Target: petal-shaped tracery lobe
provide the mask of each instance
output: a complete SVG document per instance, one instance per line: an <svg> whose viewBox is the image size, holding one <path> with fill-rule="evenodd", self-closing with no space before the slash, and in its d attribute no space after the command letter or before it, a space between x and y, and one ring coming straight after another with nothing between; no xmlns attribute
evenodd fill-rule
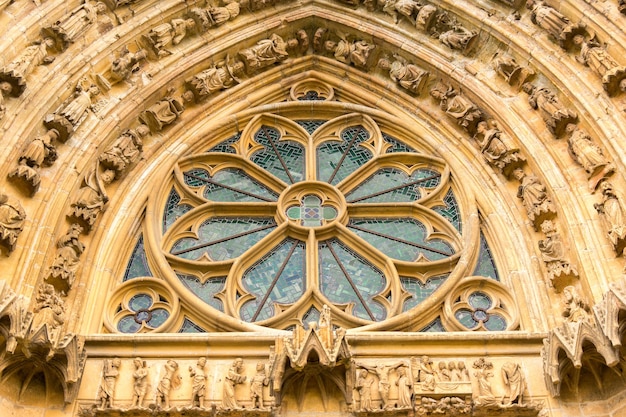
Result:
<svg viewBox="0 0 626 417"><path fill-rule="evenodd" d="M190 260L195 260L204 256L213 261L222 261L238 257L277 227L274 219L268 218L212 218L203 222L198 229L197 238L186 237L176 241L170 251L171 254Z"/></svg>
<svg viewBox="0 0 626 417"><path fill-rule="evenodd" d="M396 168L382 168L358 186L351 192L346 195L347 203L377 203L410 202L418 200L422 197L422 189L432 189L438 186L441 180L441 174L435 170L423 168L415 171L410 175Z"/></svg>
<svg viewBox="0 0 626 417"><path fill-rule="evenodd" d="M343 130L340 135L341 142L331 141L325 142L317 148L317 179L333 185L336 185L372 158L372 154L369 150L359 145L370 138L370 133L361 125L349 127Z"/></svg>
<svg viewBox="0 0 626 417"><path fill-rule="evenodd" d="M405 300L402 311L408 311L425 300L448 278L449 274L445 274L443 275L435 276L430 278L424 283L417 279L412 277L400 277L403 289L412 295Z"/></svg>
<svg viewBox="0 0 626 417"><path fill-rule="evenodd" d="M305 154L304 147L300 144L294 141L288 140L281 140L280 132L277 129L264 125L259 128L254 135L254 140L259 144L263 146L263 149L256 152L251 156L251 161L283 181L288 184L292 184L304 180L305 164Z"/></svg>
<svg viewBox="0 0 626 417"><path fill-rule="evenodd" d="M181 205L181 198L179 193L173 188L172 188L167 201L163 216L163 232L167 231L177 219L189 211L193 208L191 205L183 203Z"/></svg>
<svg viewBox="0 0 626 417"><path fill-rule="evenodd" d="M386 309L373 298L382 292L386 285L386 279L384 273L369 262L336 239L319 243L319 270L320 288L322 292L333 304L350 304L354 305L352 312L354 316L365 320L380 321L386 319Z"/></svg>
<svg viewBox="0 0 626 417"><path fill-rule="evenodd" d="M211 177L207 170L199 168L195 168L184 172L183 176L186 186L197 188L204 187L202 193L203 197L210 201L227 202L275 202L278 197L275 193L246 174L243 170L234 168L228 168L218 171Z"/></svg>
<svg viewBox="0 0 626 417"><path fill-rule="evenodd" d="M206 303L216 309L223 312L224 308L222 301L215 296L224 289L226 282L226 276L210 278L203 283L194 275L188 274L177 273L179 280L196 295Z"/></svg>
<svg viewBox="0 0 626 417"><path fill-rule="evenodd" d="M423 223L415 219L402 218L398 219L388 218L372 218L368 219L352 219L348 225L349 229L388 256L392 258L404 261L416 261L424 258L431 261L443 259L453 255L455 252L450 244L439 238L428 239L427 230Z"/></svg>
<svg viewBox="0 0 626 417"><path fill-rule="evenodd" d="M303 273L306 269L305 265L306 247L304 243L293 239L286 239L244 273L242 279L243 288L255 298L244 303L240 310L240 315L243 320L250 322L260 321L271 318L275 315L274 303L287 304L293 303L301 297L305 290L306 278Z"/></svg>

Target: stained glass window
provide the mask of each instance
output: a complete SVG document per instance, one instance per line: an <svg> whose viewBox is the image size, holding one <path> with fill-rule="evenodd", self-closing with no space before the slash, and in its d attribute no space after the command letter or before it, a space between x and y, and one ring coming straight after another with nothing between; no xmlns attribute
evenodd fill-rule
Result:
<svg viewBox="0 0 626 417"><path fill-rule="evenodd" d="M153 276L150 270L147 260L143 242L143 235L140 235L132 254L124 275L123 281L138 277L149 277Z"/></svg>

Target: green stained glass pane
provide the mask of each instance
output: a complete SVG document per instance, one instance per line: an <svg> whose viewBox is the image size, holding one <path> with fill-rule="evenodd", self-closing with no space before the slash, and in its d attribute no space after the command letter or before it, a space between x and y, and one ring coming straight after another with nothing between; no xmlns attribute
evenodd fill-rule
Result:
<svg viewBox="0 0 626 417"><path fill-rule="evenodd" d="M411 294L411 297L404 301L403 312L412 309L430 296L447 278L449 274L429 278L425 283L421 283L418 279L407 277L401 277L401 282L404 289Z"/></svg>
<svg viewBox="0 0 626 417"><path fill-rule="evenodd" d="M134 249L126 269L123 281L138 277L151 277L153 276L148 265L145 251L143 243L143 237L141 234Z"/></svg>
<svg viewBox="0 0 626 417"><path fill-rule="evenodd" d="M403 171L393 168L384 168L379 170L373 175L358 186L351 192L346 195L346 198L349 203L374 203L397 202L410 202L418 200L421 196L420 188L434 188L440 183L441 177L438 172L430 169L419 169L409 176Z"/></svg>
<svg viewBox="0 0 626 417"><path fill-rule="evenodd" d="M381 292L385 287L386 282L384 274L380 270L336 240L332 240L319 244L319 269L321 292L332 302L338 304L355 303L353 314L357 317L368 320L380 321L386 318L386 311L382 305L374 301L373 297Z"/></svg>
<svg viewBox="0 0 626 417"><path fill-rule="evenodd" d="M341 134L342 142L327 142L318 147L317 152L317 159L318 163L317 172L317 176L320 181L324 181L334 185L338 183L371 159L373 155L367 150L359 146L359 144L369 139L369 133L361 126L355 126L345 129Z"/></svg>
<svg viewBox="0 0 626 417"><path fill-rule="evenodd" d="M274 303L289 304L298 300L305 290L305 260L306 252L304 243L291 239L286 239L243 274L242 281L245 289L256 298L244 304L240 311L241 318L248 322L261 321L274 316Z"/></svg>
<svg viewBox="0 0 626 417"><path fill-rule="evenodd" d="M160 326L166 321L169 316L169 312L164 309L158 308L151 311L151 318L146 324L152 328L155 329Z"/></svg>
<svg viewBox="0 0 626 417"><path fill-rule="evenodd" d="M440 318L438 316L435 320L423 328L420 332L446 332L446 330L443 325Z"/></svg>
<svg viewBox="0 0 626 417"><path fill-rule="evenodd" d="M134 296L129 300L129 307L132 311L137 312L141 310L145 310L150 308L153 303L153 298L146 294L138 294Z"/></svg>
<svg viewBox="0 0 626 417"><path fill-rule="evenodd" d="M296 121L296 123L303 127L309 134L311 134L326 122L325 120L299 120L301 121Z"/></svg>
<svg viewBox="0 0 626 417"><path fill-rule="evenodd" d="M499 282L499 275L488 244L482 232L481 231L480 238L480 249L476 266L473 275L478 276L489 277Z"/></svg>
<svg viewBox="0 0 626 417"><path fill-rule="evenodd" d="M135 333L140 330L141 324L136 322L133 315L125 316L120 319L117 325L117 330L123 333Z"/></svg>
<svg viewBox="0 0 626 417"><path fill-rule="evenodd" d="M479 323L474 320L472 311L465 309L460 309L455 312L455 316L458 321L464 326L469 329L474 329Z"/></svg>
<svg viewBox="0 0 626 417"><path fill-rule="evenodd" d="M192 209L192 206L185 204L179 204L181 200L180 196L173 187L166 204L163 220L163 232L166 232L169 228L175 221L177 219Z"/></svg>
<svg viewBox="0 0 626 417"><path fill-rule="evenodd" d="M387 149L386 153L407 152L417 152L413 148L409 146L395 138L383 132L383 137L386 142L392 145L391 147Z"/></svg>
<svg viewBox="0 0 626 417"><path fill-rule="evenodd" d="M181 274L177 274L177 275L181 282L203 301L212 307L220 311L224 311L222 301L216 298L215 295L219 292L223 290L226 282L226 277L208 278L203 285L196 276Z"/></svg>
<svg viewBox="0 0 626 417"><path fill-rule="evenodd" d="M496 314L489 314L488 321L484 322L484 326L487 330L492 331L502 331L506 330L507 326L506 320L499 314L495 313Z"/></svg>
<svg viewBox="0 0 626 417"><path fill-rule="evenodd" d="M440 214L444 217L461 233L461 219L458 204L451 188L444 198L445 206L439 206L433 207L434 211Z"/></svg>
<svg viewBox="0 0 626 417"><path fill-rule="evenodd" d="M480 291L476 291L469 295L468 302L473 308L485 310L489 309L492 305L492 301L488 295Z"/></svg>
<svg viewBox="0 0 626 417"><path fill-rule="evenodd" d="M251 161L280 179L289 184L304 180L305 159L304 156L304 147L299 143L292 141L281 141L279 132L275 129L267 126L262 126L254 136L255 141L264 146L265 149L252 154Z"/></svg>
<svg viewBox="0 0 626 417"><path fill-rule="evenodd" d="M316 308L315 307L311 307L303 316L302 320L302 324L307 330L309 327L309 323L315 322L315 323L319 322L320 317L321 315L320 311Z"/></svg>
<svg viewBox="0 0 626 417"><path fill-rule="evenodd" d="M269 218L214 218L206 220L198 229L199 239L185 238L178 240L171 249L171 253L186 259L194 260L200 258L203 254L207 254L210 260L217 261L232 259L241 255L265 236L275 229L276 225L273 219Z"/></svg>
<svg viewBox="0 0 626 417"><path fill-rule="evenodd" d="M185 184L191 187L195 188L205 186L206 182L210 177L209 173L205 169L197 168L196 168L183 172L183 176Z"/></svg>
<svg viewBox="0 0 626 417"><path fill-rule="evenodd" d="M206 333L206 330L205 330L187 318L185 318L183 324L179 330L178 333Z"/></svg>
<svg viewBox="0 0 626 417"><path fill-rule="evenodd" d="M441 239L433 239L427 240L426 227L420 222L414 219L354 219L349 222L348 228L356 234L381 251L392 258L407 261L416 261L421 253L427 260L439 260L452 255L454 251L450 245Z"/></svg>
<svg viewBox="0 0 626 417"><path fill-rule="evenodd" d="M241 132L240 132L228 139L222 142L208 150L208 152L212 152L229 153L233 154L237 152L235 150L231 145L235 144L239 140L241 136Z"/></svg>
<svg viewBox="0 0 626 417"><path fill-rule="evenodd" d="M278 195L257 181L246 175L242 169L231 169L219 170L211 180L211 182L207 183L203 194L205 198L212 201L231 202L258 202L277 201Z"/></svg>

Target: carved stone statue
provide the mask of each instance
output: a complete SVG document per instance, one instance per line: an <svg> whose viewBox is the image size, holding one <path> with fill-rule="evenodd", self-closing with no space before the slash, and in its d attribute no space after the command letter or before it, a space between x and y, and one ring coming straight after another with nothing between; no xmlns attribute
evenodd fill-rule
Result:
<svg viewBox="0 0 626 417"><path fill-rule="evenodd" d="M436 383L435 375L435 371L433 367L433 363L428 356L425 355L421 357L419 368L419 375L418 380L421 384L421 388L426 391L434 391Z"/></svg>
<svg viewBox="0 0 626 417"><path fill-rule="evenodd" d="M582 298L574 286L570 285L565 287L563 290L563 298L565 305L563 316L568 322L574 323L582 321L590 321L590 309L587 303Z"/></svg>
<svg viewBox="0 0 626 417"><path fill-rule="evenodd" d="M501 370L505 386L505 393L502 399L502 405L506 407L516 404L522 406L523 404L523 395L526 385L524 376L522 373L521 365L516 363L508 362L503 364Z"/></svg>
<svg viewBox="0 0 626 417"><path fill-rule="evenodd" d="M438 364L437 375L436 373L438 381L444 382L448 382L452 381L452 375L450 370L447 365L444 361L440 361Z"/></svg>
<svg viewBox="0 0 626 417"><path fill-rule="evenodd" d="M71 205L72 209L69 216L75 221L81 224L86 232L89 233L100 214L105 210L108 199L106 192L105 186L110 184L115 177L115 171L107 170L100 174L97 167L84 177L83 186L79 191L77 198Z"/></svg>
<svg viewBox="0 0 626 417"><path fill-rule="evenodd" d="M139 62L147 58L147 53L145 49L140 49L136 52L132 53L126 48L124 48L118 57L112 62L110 70L110 77L112 82L117 83L122 81L128 79L133 72L137 71Z"/></svg>
<svg viewBox="0 0 626 417"><path fill-rule="evenodd" d="M357 67L362 68L367 68L369 63L368 62L371 51L375 49L376 46L369 43L364 40L356 40L351 42L343 38L338 41L328 40L324 43L324 48L327 52L332 53L337 60L346 64L352 64Z"/></svg>
<svg viewBox="0 0 626 417"><path fill-rule="evenodd" d="M451 29L439 35L439 40L445 45L452 49L460 51L464 53L470 52L473 48L476 42L478 36L476 32L467 29L459 24L455 24Z"/></svg>
<svg viewBox="0 0 626 417"><path fill-rule="evenodd" d="M9 83L5 81L0 81L0 120L3 118L6 113L5 96L8 96L11 92L13 88L10 83Z"/></svg>
<svg viewBox="0 0 626 417"><path fill-rule="evenodd" d="M73 42L96 22L98 15L106 13L107 9L106 5L100 2L93 4L87 1L56 22L51 26L42 29L43 35L54 39L56 48L60 51L65 51L69 46Z"/></svg>
<svg viewBox="0 0 626 417"><path fill-rule="evenodd" d="M403 58L399 56L395 56L396 59L391 63L387 58L383 58L378 61L378 67L384 70L388 70L391 79L405 89L414 94L419 95L422 91L428 81L429 73L412 64L410 64Z"/></svg>
<svg viewBox="0 0 626 417"><path fill-rule="evenodd" d="M531 21L549 33L559 43L562 48L567 49L572 46L573 37L584 32L584 25L571 23L565 16L553 8L549 6L542 0L528 0L526 6L531 12Z"/></svg>
<svg viewBox="0 0 626 417"><path fill-rule="evenodd" d="M163 23L151 29L149 33L143 38L145 43L154 53L159 58L169 55L173 52L167 49L170 45L179 45L185 37L196 27L195 22L192 18L186 19L175 18L169 23Z"/></svg>
<svg viewBox="0 0 626 417"><path fill-rule="evenodd" d="M135 368L133 375L133 398L132 407L137 407L142 408L145 397L148 387L148 369L145 361L138 357L133 360L133 364Z"/></svg>
<svg viewBox="0 0 626 417"><path fill-rule="evenodd" d="M263 393L264 387L269 385L269 379L265 371L265 364L260 362L256 365L256 374L251 378L250 383L250 397L252 405L252 408L264 410L264 395Z"/></svg>
<svg viewBox="0 0 626 417"><path fill-rule="evenodd" d="M603 179L614 173L615 169L613 165L603 154L601 149L593 143L591 138L586 131L578 127L574 124L568 124L565 131L570 134L568 141L568 150L572 158L586 170L589 180L589 187L593 192L597 187L598 183Z"/></svg>
<svg viewBox="0 0 626 417"><path fill-rule="evenodd" d="M602 80L604 88L611 97L619 93L626 91L626 67L618 64L599 43L594 37L588 40L582 35L576 35L573 39L574 44L581 48L580 53L576 58L578 61L592 69Z"/></svg>
<svg viewBox="0 0 626 417"><path fill-rule="evenodd" d="M394 23L398 23L399 15L405 16L407 18L411 21L413 21L413 15L416 14L419 9L420 5L417 1L413 0L385 0L382 9L382 11L390 15L394 19Z"/></svg>
<svg viewBox="0 0 626 417"><path fill-rule="evenodd" d="M177 99L168 96L162 99L151 106L140 114L139 119L140 121L148 126L152 132L157 132L162 130L167 126L174 123L180 116L185 109L183 104Z"/></svg>
<svg viewBox="0 0 626 417"><path fill-rule="evenodd" d="M11 96L18 97L23 93L26 87L26 78L38 65L46 65L54 61L54 57L49 56L49 48L53 48L54 42L52 38L46 38L36 42L32 45L24 49L22 53L5 67L0 70L0 82L7 82L11 87L9 92Z"/></svg>
<svg viewBox="0 0 626 417"><path fill-rule="evenodd" d="M26 214L20 203L3 192L0 192L0 247L2 247L7 256L14 250L16 245L18 236L22 231L24 226L24 222L26 218Z"/></svg>
<svg viewBox="0 0 626 417"><path fill-rule="evenodd" d="M207 8L192 8L189 12L189 16L194 19L196 28L202 33L206 32L210 27L219 26L230 20L236 19L240 12L240 5L238 1L233 1L226 4L222 7L216 6L211 6Z"/></svg>
<svg viewBox="0 0 626 417"><path fill-rule="evenodd" d="M493 61L492 65L498 74L506 80L508 84L514 87L518 90L529 80L536 74L531 68L520 66L513 57L507 56L495 58Z"/></svg>
<svg viewBox="0 0 626 417"><path fill-rule="evenodd" d="M434 22L437 15L437 9L434 5L426 4L419 7L415 21L416 28L421 31L428 32L431 28Z"/></svg>
<svg viewBox="0 0 626 417"><path fill-rule="evenodd" d="M141 156L143 149L143 143L142 139L151 132L147 125L141 124L137 128L124 131L111 147L102 153L99 157L100 163L105 169L114 171L116 179L124 175L133 163L137 162Z"/></svg>
<svg viewBox="0 0 626 417"><path fill-rule="evenodd" d="M202 357L198 359L198 360L195 368L190 366L189 368L189 372L192 379L192 390L191 403L192 407L197 406L204 409L204 403L206 391L206 375L204 370L206 366L206 358Z"/></svg>
<svg viewBox="0 0 626 417"><path fill-rule="evenodd" d="M288 46L287 42L284 41L282 37L274 33L267 39L263 39L257 42L256 46L241 50L238 54L244 63L248 73L252 73L256 71L271 65L282 62L288 58L289 54L287 50Z"/></svg>
<svg viewBox="0 0 626 417"><path fill-rule="evenodd" d="M491 384L487 379L493 376L493 364L483 358L479 358L474 362L473 366L476 370L474 375L477 379L479 390L479 394L474 400L475 404L485 406L497 405L498 401L495 397L492 391Z"/></svg>
<svg viewBox="0 0 626 417"><path fill-rule="evenodd" d="M566 250L564 245L554 223L550 220L545 220L541 225L541 231L545 234L546 238L538 242L538 247L541 252L541 256L547 268L549 277L553 286L558 286L557 279L572 276L577 276L577 271L570 263L565 254Z"/></svg>
<svg viewBox="0 0 626 417"><path fill-rule="evenodd" d="M469 381L470 379L469 374L469 370L465 367L465 362L461 361L459 361L457 365L461 378L461 381Z"/></svg>
<svg viewBox="0 0 626 417"><path fill-rule="evenodd" d="M534 174L528 175L520 167L513 170L513 177L517 179L520 183L517 195L522 201L522 203L526 210L529 218L534 224L537 230L539 225L545 219L552 218L557 213L554 205L548 196L546 188Z"/></svg>
<svg viewBox="0 0 626 417"><path fill-rule="evenodd" d="M390 370L395 369L405 364L399 361L398 363L390 364L379 363L374 366L370 366L362 363L357 363L358 366L374 374L378 377L378 390L382 403L383 409L387 410L393 408L393 406L389 400L389 389L390 391L389 374Z"/></svg>
<svg viewBox="0 0 626 417"><path fill-rule="evenodd" d="M511 148L505 144L503 134L498 128L497 124L493 119L488 122L484 121L479 122L476 128L476 133L474 137L478 144L482 154L487 162L501 171L504 175L508 177L514 169L521 167L525 161L525 157L515 148Z"/></svg>
<svg viewBox="0 0 626 417"><path fill-rule="evenodd" d="M397 407L400 409L407 409L412 408L412 401L413 383L409 374L408 373L408 367L404 366L400 366L398 369L398 380L395 382L398 387L398 396Z"/></svg>
<svg viewBox="0 0 626 417"><path fill-rule="evenodd" d="M59 135L57 130L52 129L32 140L23 151L18 160L18 165L8 173L8 177L14 180L21 181L30 192L31 196L35 194L39 188L41 180L39 170L43 166L51 166L57 158L57 153L53 141L57 140Z"/></svg>
<svg viewBox="0 0 626 417"><path fill-rule="evenodd" d="M431 98L432 97L440 102L440 108L447 113L451 117L457 120L457 123L472 135L476 132L477 125L482 119L482 112L470 101L456 92L451 86L447 88L440 84L430 91Z"/></svg>
<svg viewBox="0 0 626 417"><path fill-rule="evenodd" d="M239 409L239 407L235 397L235 386L245 382L247 377L241 374L243 370L243 359L237 357L233 362L224 379L222 401L222 407L225 409Z"/></svg>
<svg viewBox="0 0 626 417"><path fill-rule="evenodd" d="M39 286L35 300L36 304L33 310L34 314L33 320L31 326L31 332L35 332L45 325L52 331L59 329L65 323L65 305L61 296L65 293L58 293L52 284L43 283Z"/></svg>
<svg viewBox="0 0 626 417"><path fill-rule="evenodd" d="M56 289L62 288L65 292L70 289L75 279L75 275L79 265L79 259L85 249L85 245L79 241L79 237L83 229L79 224L73 223L68 231L64 236L60 238L57 244L57 255L51 267L47 281L53 284Z"/></svg>
<svg viewBox="0 0 626 417"><path fill-rule="evenodd" d="M372 411L373 409L371 398L371 387L373 383L373 380L367 378L369 372L365 369L360 369L362 370L357 371L357 376L355 384L355 388L359 394L360 400L360 411Z"/></svg>
<svg viewBox="0 0 626 417"><path fill-rule="evenodd" d="M178 389L181 384L181 378L177 371L179 367L177 362L173 360L168 360L164 366L164 374L159 383L156 389L156 398L155 400L157 409L170 409L170 393L171 389Z"/></svg>
<svg viewBox="0 0 626 417"><path fill-rule="evenodd" d="M550 90L546 88L539 88L529 83L525 83L522 87L525 92L529 95L528 101L532 108L539 110L545 123L553 134L558 138L563 134L567 125L576 122L578 117L576 113L562 105L554 93Z"/></svg>
<svg viewBox="0 0 626 417"><path fill-rule="evenodd" d="M98 396L100 401L99 405L100 409L113 408L114 406L114 401L115 387L119 373L119 368L121 364L121 360L117 358L112 359L104 359L102 379L99 389Z"/></svg>
<svg viewBox="0 0 626 417"><path fill-rule="evenodd" d="M185 84L189 92L191 92L195 101L199 102L215 92L227 89L241 82L239 78L243 75L244 65L242 61L236 61L229 63L228 56L225 60L219 61L216 65L201 72L186 80Z"/></svg>
<svg viewBox="0 0 626 417"><path fill-rule="evenodd" d="M626 247L626 207L623 200L618 195L610 182L606 181L602 181L600 187L602 191L602 202L594 204L595 209L600 215L602 219L610 241L614 249L618 256L623 254Z"/></svg>
<svg viewBox="0 0 626 417"><path fill-rule="evenodd" d="M92 98L100 93L99 88L94 85L84 88L80 83L77 87L73 97L55 113L47 115L44 121L44 125L49 129L55 129L59 132L58 140L62 142L66 141L76 129L82 121L83 117L92 104Z"/></svg>

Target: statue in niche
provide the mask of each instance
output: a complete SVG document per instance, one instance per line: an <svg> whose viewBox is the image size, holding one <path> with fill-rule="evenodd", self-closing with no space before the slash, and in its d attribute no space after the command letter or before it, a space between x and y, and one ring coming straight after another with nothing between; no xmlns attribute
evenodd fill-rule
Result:
<svg viewBox="0 0 626 417"><path fill-rule="evenodd" d="M308 47L308 36L304 30L301 30L296 33L296 38L291 38L286 41L279 35L274 32L269 38L260 40L254 46L239 51L238 55L245 65L246 70L249 74L277 63L282 62L289 58L289 50Z"/></svg>
<svg viewBox="0 0 626 417"><path fill-rule="evenodd" d="M43 283L39 286L35 300L36 304L33 310L34 314L33 320L31 326L31 332L35 332L45 325L52 331L59 329L65 323L65 305L62 296L66 295L63 292L57 293L53 285L47 283Z"/></svg>
<svg viewBox="0 0 626 417"><path fill-rule="evenodd" d="M136 52L131 52L126 48L124 48L118 57L112 62L110 70L110 77L113 83L117 83L128 79L132 73L137 71L139 67L139 62L147 58L147 53L145 49L140 49Z"/></svg>
<svg viewBox="0 0 626 417"><path fill-rule="evenodd" d="M195 368L190 366L189 368L189 372L192 379L192 385L191 406L195 407L197 403L198 408L204 408L204 403L206 391L206 375L204 370L206 366L206 358L202 357L198 359L198 360Z"/></svg>
<svg viewBox="0 0 626 417"><path fill-rule="evenodd" d="M263 393L264 387L269 385L269 379L266 374L265 367L264 363L259 362L256 366L256 374L251 378L250 383L250 396L252 407L253 409L257 409L264 410L264 395Z"/></svg>
<svg viewBox="0 0 626 417"><path fill-rule="evenodd" d="M49 129L56 129L59 134L58 140L62 142L66 142L82 121L83 117L87 111L92 105L92 98L100 93L99 88L93 84L85 88L81 82L77 86L73 97L55 113L47 115L44 121L44 125Z"/></svg>
<svg viewBox="0 0 626 417"><path fill-rule="evenodd" d="M178 373L178 369L179 367L177 362L173 360L168 360L164 366L164 374L159 383L156 389L156 409L170 409L170 393L171 389L178 389L181 384L181 377Z"/></svg>
<svg viewBox="0 0 626 417"><path fill-rule="evenodd" d="M486 161L493 166L499 169L504 175L508 177L514 169L521 167L525 161L525 157L515 148L510 148L505 144L503 135L499 129L495 120L489 120L489 122L483 121L479 122L476 128L476 133L474 137L478 144L482 154Z"/></svg>
<svg viewBox="0 0 626 417"><path fill-rule="evenodd" d="M243 359L239 358L236 358L229 369L227 374L224 379L222 402L222 407L225 409L239 409L239 407L235 395L235 386L245 382L247 378L245 375L242 375L243 367Z"/></svg>
<svg viewBox="0 0 626 417"><path fill-rule="evenodd" d="M438 381L443 382L448 382L452 381L452 375L450 370L447 365L444 361L440 361L438 364L437 375L436 373Z"/></svg>
<svg viewBox="0 0 626 417"><path fill-rule="evenodd" d="M498 401L492 391L491 384L487 379L493 376L493 364L489 361L487 361L483 358L479 358L474 362L473 366L476 370L474 375L477 379L479 390L479 394L474 400L475 404L483 406L488 406L497 405Z"/></svg>
<svg viewBox="0 0 626 417"><path fill-rule="evenodd" d="M178 100L172 97L173 91L171 88L168 92L166 97L160 100L141 113L139 117L140 121L148 126L152 132L157 132L162 130L167 126L176 122L186 107Z"/></svg>
<svg viewBox="0 0 626 417"><path fill-rule="evenodd" d="M115 179L119 178L126 173L130 166L140 159L143 149L143 139L151 132L147 125L141 123L137 128L125 130L122 134L109 149L103 152L99 157L100 164L107 170L113 170L115 173Z"/></svg>
<svg viewBox="0 0 626 417"><path fill-rule="evenodd" d="M526 7L531 10L531 21L535 24L548 32L551 37L558 41L561 47L568 50L572 45L573 39L576 35L585 33L585 26L582 24L577 24L571 23L569 19L553 8L549 6L542 0L527 0Z"/></svg>
<svg viewBox="0 0 626 417"><path fill-rule="evenodd" d="M454 24L451 29L440 34L439 39L442 43L452 49L460 51L464 53L470 52L473 48L478 38L477 32L467 29L459 24Z"/></svg>
<svg viewBox="0 0 626 417"><path fill-rule="evenodd" d="M57 153L53 141L57 140L59 135L57 130L51 129L44 134L37 137L30 142L19 157L17 166L9 172L8 177L22 182L29 190L31 196L35 194L39 188L41 180L39 170L43 166L51 166L57 158Z"/></svg>
<svg viewBox="0 0 626 417"><path fill-rule="evenodd" d="M391 365L380 363L374 366L358 363L356 365L374 374L378 377L378 391L381 398L383 409L387 410L393 408L393 404L389 403L389 392L390 388L389 377L389 373L391 369L396 369L405 363L399 362Z"/></svg>
<svg viewBox="0 0 626 417"><path fill-rule="evenodd" d="M568 150L572 158L586 170L589 180L589 187L591 191L595 191L600 181L614 173L615 169L613 165L603 154L601 149L593 143L591 138L587 132L573 124L568 124L565 131L570 135L568 139Z"/></svg>
<svg viewBox="0 0 626 417"><path fill-rule="evenodd" d="M519 65L513 57L507 56L503 57L498 57L493 60L492 65L496 72L505 79L507 83L518 90L521 89L522 85L532 78L536 73L530 68Z"/></svg>
<svg viewBox="0 0 626 417"><path fill-rule="evenodd" d="M132 376L134 381L133 386L133 398L132 407L142 408L145 397L147 392L148 386L148 369L145 361L138 357L133 360L133 364L135 368Z"/></svg>
<svg viewBox="0 0 626 417"><path fill-rule="evenodd" d="M185 84L188 89L184 97L190 102L192 98L195 102L199 102L216 92L230 88L241 82L240 78L243 74L244 68L244 63L240 61L235 61L230 64L228 55L225 60L219 61L216 65L201 72L186 80ZM187 95L191 92L191 96Z"/></svg>
<svg viewBox="0 0 626 417"><path fill-rule="evenodd" d="M580 53L576 58L577 61L589 67L601 78L604 88L611 97L619 93L626 91L626 66L621 66L608 54L607 50L600 45L595 36L590 39L585 39L584 35L576 35L573 39L574 44L580 47Z"/></svg>
<svg viewBox="0 0 626 417"><path fill-rule="evenodd" d="M398 397L397 408L401 409L405 409L412 408L412 401L413 383L409 374L408 373L408 366L400 366L398 369L398 380L395 382L398 387Z"/></svg>
<svg viewBox="0 0 626 417"><path fill-rule="evenodd" d="M65 51L76 39L90 28L97 20L99 15L105 14L107 10L106 4L99 2L93 4L87 1L56 22L51 26L42 29L43 35L55 39L55 48L61 51Z"/></svg>
<svg viewBox="0 0 626 417"><path fill-rule="evenodd" d="M526 385L524 375L523 376L521 365L512 362L503 363L501 370L505 386L505 393L502 399L502 406L508 407L514 404L521 406L523 406L523 395Z"/></svg>
<svg viewBox="0 0 626 417"><path fill-rule="evenodd" d="M369 373L367 369L362 369L357 371L357 376L355 386L355 388L359 394L360 400L360 411L373 411L371 396L371 387L373 383L373 379L368 379L367 377Z"/></svg>
<svg viewBox="0 0 626 417"><path fill-rule="evenodd" d="M440 102L440 108L445 111L448 115L457 120L457 124L464 128L469 133L473 135L475 133L477 124L482 120L482 112L470 101L456 92L452 87L446 87L440 84L430 91L431 98L432 97Z"/></svg>
<svg viewBox="0 0 626 417"><path fill-rule="evenodd" d="M419 95L422 91L428 81L429 73L412 64L410 64L402 57L394 55L395 60L391 63L388 58L383 58L378 61L378 67L384 70L388 70L391 79L405 89L414 94Z"/></svg>
<svg viewBox="0 0 626 417"><path fill-rule="evenodd" d="M541 225L541 231L545 234L546 238L538 242L538 246L541 253L542 259L546 266L551 283L554 287L556 278L564 276L577 276L577 271L570 265L569 261L565 255L565 247L558 232L554 223L550 220L545 220Z"/></svg>
<svg viewBox="0 0 626 417"><path fill-rule="evenodd" d="M57 255L51 267L47 281L52 282L56 289L62 288L66 291L70 289L75 279L75 275L79 265L79 261L80 257L84 251L85 245L79 241L79 237L83 229L79 224L73 223L68 231L64 236L60 238L57 244Z"/></svg>
<svg viewBox="0 0 626 417"><path fill-rule="evenodd" d="M433 367L433 363L429 356L424 355L421 358L419 365L419 375L418 380L421 385L422 390L429 391L434 391L436 383L435 375L435 371Z"/></svg>
<svg viewBox="0 0 626 417"><path fill-rule="evenodd" d="M529 218L535 225L535 229L542 219L554 217L556 213L555 207L548 196L546 187L541 183L537 177L533 174L529 175L524 172L522 168L515 168L512 173L513 177L519 181L520 185L518 188L517 197L520 198Z"/></svg>
<svg viewBox="0 0 626 417"><path fill-rule="evenodd" d="M16 245L18 236L23 230L26 214L20 203L3 192L0 191L0 245L4 250L7 257L14 250Z"/></svg>
<svg viewBox="0 0 626 417"><path fill-rule="evenodd" d="M589 322L590 318L590 309L588 305L579 294L575 286L570 285L563 288L563 298L565 305L563 316L567 322L573 323L580 322Z"/></svg>
<svg viewBox="0 0 626 417"><path fill-rule="evenodd" d="M600 215L602 219L610 241L614 249L618 256L623 254L626 247L626 207L621 197L617 193L611 183L607 181L602 181L600 187L602 191L602 202L594 204L594 207Z"/></svg>
<svg viewBox="0 0 626 417"><path fill-rule="evenodd" d="M54 45L54 40L48 37L34 43L26 48L21 54L0 71L0 82L4 82L9 83L10 89L4 88L6 95L9 94L14 97L19 97L24 91L26 87L26 78L38 65L47 65L54 61L54 57L49 55L49 51Z"/></svg>
<svg viewBox="0 0 626 417"><path fill-rule="evenodd" d="M114 171L110 170L106 170L100 175L99 170L96 166L84 179L83 186L79 191L77 199L71 205L72 209L69 217L83 225L87 234L92 228L100 214L106 209L106 205L109 199L105 187L111 183L115 177Z"/></svg>
<svg viewBox="0 0 626 417"><path fill-rule="evenodd" d="M166 56L171 55L171 51L167 49L170 45L179 45L185 37L196 27L195 21L192 18L186 19L175 18L177 19L172 19L170 23L165 23L158 25L150 30L148 34L143 38L145 43L154 53L159 58Z"/></svg>
<svg viewBox="0 0 626 417"><path fill-rule="evenodd" d="M528 101L532 108L539 110L544 121L556 138L560 137L564 132L567 125L576 122L578 118L576 113L562 105L554 93L550 90L546 88L539 88L529 83L525 83L522 87L525 92L529 95Z"/></svg>
<svg viewBox="0 0 626 417"><path fill-rule="evenodd" d="M114 399L115 387L119 373L119 369L122 361L118 358L106 359L104 361L102 379L99 387L98 396L100 402L99 409L114 408Z"/></svg>
<svg viewBox="0 0 626 417"><path fill-rule="evenodd" d="M211 6L207 8L199 8L197 7L193 8L189 11L189 15L195 22L195 24L199 31L203 33L212 27L221 25L227 22L227 21L235 19L240 13L240 4L236 1L231 1L222 7L216 6Z"/></svg>

